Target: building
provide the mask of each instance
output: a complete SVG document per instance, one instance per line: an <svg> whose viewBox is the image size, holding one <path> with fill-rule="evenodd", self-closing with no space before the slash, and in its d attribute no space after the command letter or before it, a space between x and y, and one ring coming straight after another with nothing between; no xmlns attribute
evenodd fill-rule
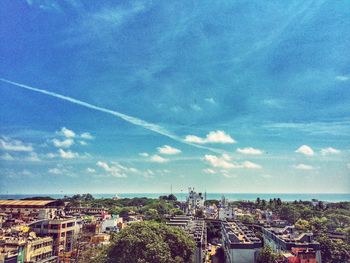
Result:
<svg viewBox="0 0 350 263"><path fill-rule="evenodd" d="M290 252L294 250L294 254L302 253L302 251L315 251L316 257L316 262L321 263L321 259L320 244L313 239L313 234L309 232L301 232L297 230L294 226L287 226L283 228L279 227L262 228L263 239L265 244L270 246L274 251L279 253ZM303 250L297 250L299 249L305 249Z"/></svg>
<svg viewBox="0 0 350 263"><path fill-rule="evenodd" d="M32 235L27 239L27 243L25 248L24 257L24 262L29 263L35 262L42 263L52 263L57 262L57 256L53 256L53 238L49 236L45 237L37 237Z"/></svg>
<svg viewBox="0 0 350 263"><path fill-rule="evenodd" d="M104 219L101 223L101 232L118 232L121 227L122 229L123 222L123 218L117 216L112 218Z"/></svg>
<svg viewBox="0 0 350 263"><path fill-rule="evenodd" d="M221 225L222 230L222 234L223 248L225 253L226 263L254 263L256 262L259 251L263 247L261 240L255 236L254 232L238 221L231 222L223 221Z"/></svg>
<svg viewBox="0 0 350 263"><path fill-rule="evenodd" d="M53 239L53 253L56 257L61 253L70 252L72 251L74 243L81 228L81 221L74 218L60 218L62 219L44 220L36 221L29 225L34 232L39 236L51 236Z"/></svg>
<svg viewBox="0 0 350 263"><path fill-rule="evenodd" d="M187 216L175 216L173 217L168 218L166 224L170 226L177 227L179 227L185 230L193 239L196 243L196 247L194 255L195 255L194 260L195 263L203 263L206 255L207 240L206 225L204 220L194 220L193 217Z"/></svg>
<svg viewBox="0 0 350 263"><path fill-rule="evenodd" d="M52 219L57 216L61 215L63 212L63 205L64 205L61 201L55 200L0 200L0 213L11 214L15 218L28 219L26 218L48 219Z"/></svg>
<svg viewBox="0 0 350 263"><path fill-rule="evenodd" d="M189 196L188 194L186 205L187 203L187 212L190 214L194 214L197 209L201 209L204 208L204 198L202 194L203 193L196 193L194 190L194 188L189 188Z"/></svg>
<svg viewBox="0 0 350 263"><path fill-rule="evenodd" d="M224 221L229 219L229 220L233 219L235 220L237 216L236 215L236 211L234 207L232 206L224 206L219 208L218 217L219 220L224 220Z"/></svg>
<svg viewBox="0 0 350 263"><path fill-rule="evenodd" d="M282 253L283 258L281 262L282 263L317 263L316 252L314 249L310 248L292 248L291 252L286 252Z"/></svg>

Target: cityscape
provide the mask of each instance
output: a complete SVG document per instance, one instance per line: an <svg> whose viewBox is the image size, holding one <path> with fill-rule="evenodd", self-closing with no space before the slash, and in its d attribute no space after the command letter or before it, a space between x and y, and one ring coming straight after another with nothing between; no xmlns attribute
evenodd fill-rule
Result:
<svg viewBox="0 0 350 263"><path fill-rule="evenodd" d="M86 0L1 0L0 8L0 263L320 263L350 263L350 4L346 1L314 0L267 1L224 0L220 1Z"/></svg>

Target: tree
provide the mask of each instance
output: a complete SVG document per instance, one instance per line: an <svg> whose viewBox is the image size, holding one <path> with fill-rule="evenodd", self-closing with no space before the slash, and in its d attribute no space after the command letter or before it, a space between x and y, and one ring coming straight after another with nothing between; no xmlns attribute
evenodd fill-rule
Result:
<svg viewBox="0 0 350 263"><path fill-rule="evenodd" d="M272 248L268 246L264 246L260 251L257 258L257 263L275 263L279 256L277 253L273 252Z"/></svg>
<svg viewBox="0 0 350 263"><path fill-rule="evenodd" d="M295 227L301 230L306 231L310 230L311 227L309 222L306 220L300 219L295 223Z"/></svg>
<svg viewBox="0 0 350 263"><path fill-rule="evenodd" d="M193 262L193 256L195 244L189 235L180 228L172 227L154 222L141 222L132 224L131 226L124 229L113 237L111 244L105 255L100 255L101 263L167 263L189 263Z"/></svg>

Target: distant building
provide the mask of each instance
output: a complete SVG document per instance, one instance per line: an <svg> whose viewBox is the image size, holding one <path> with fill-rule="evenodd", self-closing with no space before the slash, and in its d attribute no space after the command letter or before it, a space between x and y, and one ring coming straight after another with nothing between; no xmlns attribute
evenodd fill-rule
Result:
<svg viewBox="0 0 350 263"><path fill-rule="evenodd" d="M263 246L261 240L255 236L254 232L250 230L244 225L238 221L231 222L222 222L222 232L223 248L225 253L226 263L255 263L257 259L258 253Z"/></svg>
<svg viewBox="0 0 350 263"><path fill-rule="evenodd" d="M224 220L224 221L229 219L229 220L233 219L235 220L237 216L236 215L236 211L234 207L232 206L227 206L219 208L219 211L218 216L219 220Z"/></svg>
<svg viewBox="0 0 350 263"><path fill-rule="evenodd" d="M196 193L194 190L194 188L189 188L189 196L188 194L186 205L187 203L187 212L190 214L194 214L197 209L202 209L204 206L204 195L203 197L202 193Z"/></svg>
<svg viewBox="0 0 350 263"><path fill-rule="evenodd" d="M0 213L11 214L15 218L19 218L24 219L29 218L52 219L57 216L62 214L63 208L63 203L57 200L0 200Z"/></svg>
<svg viewBox="0 0 350 263"><path fill-rule="evenodd" d="M167 225L175 227L179 227L185 230L193 239L196 243L195 255L194 259L194 263L200 263L204 262L206 249L207 245L207 240L206 225L204 220L194 220L193 217L187 216L176 216L168 218L168 219L166 223Z"/></svg>
<svg viewBox="0 0 350 263"><path fill-rule="evenodd" d="M294 250L296 254L301 253L302 256L303 251L314 251L316 256L316 263L322 263L321 259L320 244L313 239L313 234L309 232L301 232L296 230L294 226L287 226L283 228L279 227L262 228L263 239L265 244L270 246L274 251L279 253L290 252ZM298 249L305 249L298 252L297 252Z"/></svg>

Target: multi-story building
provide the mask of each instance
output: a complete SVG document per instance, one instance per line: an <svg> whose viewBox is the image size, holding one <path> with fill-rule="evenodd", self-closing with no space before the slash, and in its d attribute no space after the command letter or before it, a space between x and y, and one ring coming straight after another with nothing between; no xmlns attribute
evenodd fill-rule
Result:
<svg viewBox="0 0 350 263"><path fill-rule="evenodd" d="M35 263L33 262L42 263L52 263L57 262L57 256L53 256L53 238L49 236L45 237L39 237L33 236L28 238L27 243L25 249L24 258L24 262L27 263Z"/></svg>
<svg viewBox="0 0 350 263"><path fill-rule="evenodd" d="M175 227L179 227L185 230L193 239L196 243L195 255L194 260L195 263L200 263L204 262L205 257L205 253L207 245L207 240L206 225L204 220L194 220L192 217L188 216L175 216L168 219L166 223L167 225Z"/></svg>
<svg viewBox="0 0 350 263"><path fill-rule="evenodd" d="M218 217L219 220L228 220L236 219L236 211L234 207L232 206L224 206L219 208Z"/></svg>
<svg viewBox="0 0 350 263"><path fill-rule="evenodd" d="M203 197L202 193L198 193L194 191L194 188L189 188L189 194L187 198L187 212L190 213L194 214L197 208L198 209L202 209L204 206L204 195Z"/></svg>
<svg viewBox="0 0 350 263"><path fill-rule="evenodd" d="M263 239L265 244L270 246L274 251L279 253L290 252L294 249L299 248L307 249L308 251L315 250L316 258L316 262L321 263L321 259L320 244L313 239L313 234L309 232L303 232L299 231L293 226L287 226L283 228L279 227L262 228Z"/></svg>
<svg viewBox="0 0 350 263"><path fill-rule="evenodd" d="M56 200L0 200L0 213L11 214L15 218L19 218L24 219L28 218L45 219L53 219L56 215L61 215L63 207L63 202Z"/></svg>
<svg viewBox="0 0 350 263"><path fill-rule="evenodd" d="M59 218L61 219L46 220L42 220L34 222L30 225L31 229L39 236L51 236L53 239L53 252L55 256L59 255L61 253L68 252L72 251L74 242L76 239L79 232L81 228L81 221L74 218Z"/></svg>
<svg viewBox="0 0 350 263"><path fill-rule="evenodd" d="M226 263L254 263L256 262L259 251L262 247L262 243L260 239L255 236L254 232L238 221L231 222L223 221L221 226L222 230L222 236L223 246L225 253Z"/></svg>

